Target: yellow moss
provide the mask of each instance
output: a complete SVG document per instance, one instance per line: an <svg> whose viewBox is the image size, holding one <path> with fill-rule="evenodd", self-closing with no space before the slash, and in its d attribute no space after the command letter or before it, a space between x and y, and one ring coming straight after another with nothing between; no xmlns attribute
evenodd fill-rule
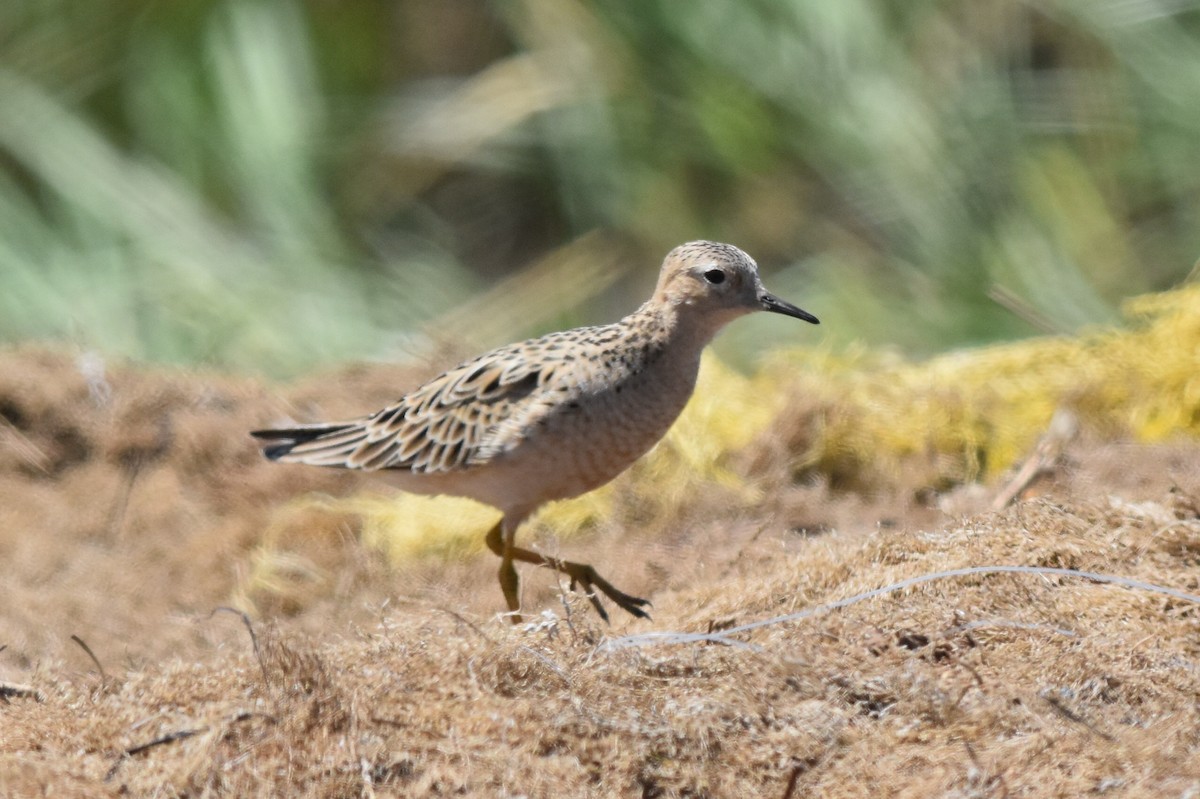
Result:
<svg viewBox="0 0 1200 799"><path fill-rule="evenodd" d="M841 358L804 351L779 354L770 371L796 374L782 389L789 395L817 397L821 423L812 448L800 459L803 468L867 482L892 479L915 465L927 469L929 485L990 477L1006 469L1033 445L1059 406L1072 409L1086 428L1106 436L1129 435L1146 442L1181 434L1200 434L1200 286L1190 285L1171 292L1131 300L1124 309L1131 322L1130 329L1094 331L1074 338L1048 337L948 354L916 364L890 356L856 351Z"/></svg>
<svg viewBox="0 0 1200 799"><path fill-rule="evenodd" d="M327 575L320 565L300 552L310 550L314 538L329 538L328 531L337 529L351 519L339 516L337 509L329 507L317 494L290 501L274 514L258 545L250 555L248 569L239 580L231 598L231 604L240 611L257 612L263 599L268 599L273 606L285 612L303 605L303 597L327 582Z"/></svg>
<svg viewBox="0 0 1200 799"><path fill-rule="evenodd" d="M471 500L451 497L431 497L408 494L382 495L372 494L349 497L337 503L344 509L361 516L363 524L361 538L366 546L382 550L390 561L397 562L421 553L461 554L481 549L484 544L484 535L500 518L499 511Z"/></svg>

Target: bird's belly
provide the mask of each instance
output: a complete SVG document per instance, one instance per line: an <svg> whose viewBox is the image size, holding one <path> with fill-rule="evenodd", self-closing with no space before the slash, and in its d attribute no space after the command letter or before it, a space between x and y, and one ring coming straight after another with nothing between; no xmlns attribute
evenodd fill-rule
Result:
<svg viewBox="0 0 1200 799"><path fill-rule="evenodd" d="M622 473L661 439L678 416L691 391L643 390L641 385L628 385L625 395L609 394L581 400L576 407L569 406L548 420L544 429L529 440L529 452L518 454L531 470L537 470L550 499L573 497L603 485Z"/></svg>

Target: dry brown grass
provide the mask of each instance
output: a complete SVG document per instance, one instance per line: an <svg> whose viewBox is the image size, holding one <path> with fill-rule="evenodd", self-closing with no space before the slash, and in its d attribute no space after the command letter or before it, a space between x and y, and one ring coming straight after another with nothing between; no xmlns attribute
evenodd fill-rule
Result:
<svg viewBox="0 0 1200 799"><path fill-rule="evenodd" d="M562 548L655 602L653 623L619 619L605 628L577 596L564 601L550 573L525 571L526 601L541 615L520 629L500 621L492 558L426 559L397 568L359 543L355 518L290 500L308 491L349 492L362 483L338 473L285 469L262 462L243 431L283 413L340 415L385 401L416 376L381 367L353 370L288 389L290 406L255 381L120 368L106 376L111 398L104 404L68 355L27 349L0 354L0 548L0 682L22 690L0 691L0 796L786 796L1031 796L1183 796L1200 790L1200 607L1161 595L1079 580L1011 575L952 577L737 637L755 648L700 644L612 649L605 642L654 629L699 632L767 619L929 572L991 563L1055 566L1122 575L1200 594L1200 446L1190 442L1149 446L1084 441L1038 495L1000 513L982 513L990 494L970 487L936 499L953 515L912 499L920 486L897 484L868 497L790 483L787 463L768 447L738 461L766 487L762 501L750 504L715 481L692 486L669 524L635 492L618 486L612 518ZM256 558L271 556L279 585L247 588ZM248 628L237 614L213 611L238 599L257 611ZM69 637L74 633L90 646L104 672Z"/></svg>

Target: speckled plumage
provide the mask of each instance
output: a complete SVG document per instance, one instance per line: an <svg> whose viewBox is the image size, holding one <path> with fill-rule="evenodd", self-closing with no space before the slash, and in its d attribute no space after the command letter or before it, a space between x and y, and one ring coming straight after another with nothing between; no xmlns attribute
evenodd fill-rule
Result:
<svg viewBox="0 0 1200 799"><path fill-rule="evenodd" d="M488 544L502 559L500 582L515 621L519 605L514 559L558 569L583 585L601 616L608 617L591 588L596 588L630 613L643 617L646 602L616 590L586 565L548 558L513 545L517 527L542 503L579 495L610 481L661 439L692 394L703 348L728 321L755 310L769 310L816 323L816 318L764 291L753 259L732 245L700 241L680 246L666 256L653 297L620 322L554 333L494 350L439 375L387 407L359 420L257 431L252 435L270 441L263 453L273 461L390 472L403 490L470 497L503 510L503 520L488 536Z"/></svg>

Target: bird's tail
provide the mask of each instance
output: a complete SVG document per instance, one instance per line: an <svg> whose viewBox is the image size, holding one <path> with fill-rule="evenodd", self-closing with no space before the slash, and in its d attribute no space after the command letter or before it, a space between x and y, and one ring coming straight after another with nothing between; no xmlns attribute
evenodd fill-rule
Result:
<svg viewBox="0 0 1200 799"><path fill-rule="evenodd" d="M286 428L257 430L250 433L253 437L269 443L263 445L263 455L270 460L288 463L302 463L321 466L347 467L346 458L367 436L360 422L338 422L294 426Z"/></svg>

